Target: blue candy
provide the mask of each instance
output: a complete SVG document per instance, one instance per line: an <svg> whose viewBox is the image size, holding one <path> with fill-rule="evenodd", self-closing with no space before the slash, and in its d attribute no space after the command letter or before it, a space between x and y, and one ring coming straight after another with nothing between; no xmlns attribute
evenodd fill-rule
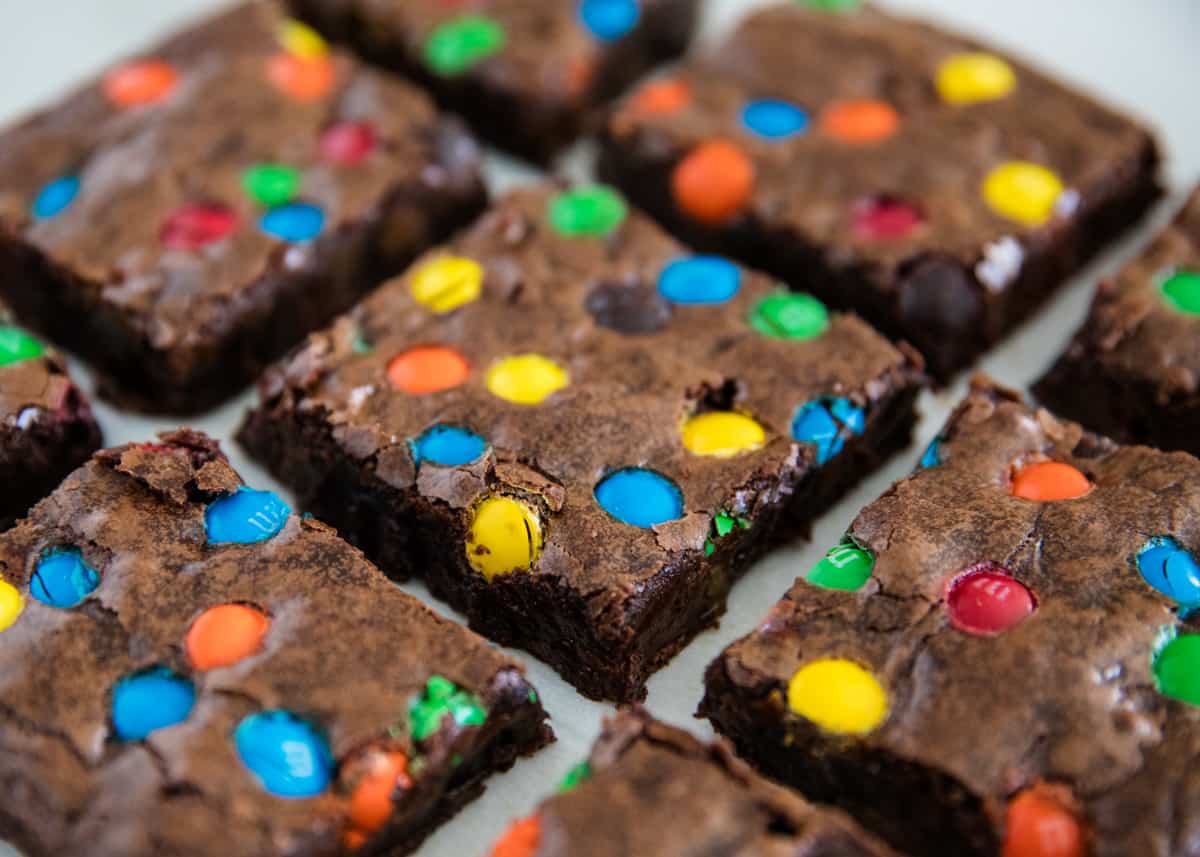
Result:
<svg viewBox="0 0 1200 857"><path fill-rule="evenodd" d="M791 103L775 99L762 99L748 103L743 109L742 120L745 127L756 135L773 140L783 139L803 132L810 121L806 112Z"/></svg>
<svg viewBox="0 0 1200 857"><path fill-rule="evenodd" d="M283 798L305 798L317 796L326 790L331 780L335 764L326 739L311 724L285 710L270 710L248 716L236 728L234 738L236 748L241 761L255 776L266 791Z"/></svg>
<svg viewBox="0 0 1200 857"><path fill-rule="evenodd" d="M39 559L30 584L31 595L37 600L49 606L59 608L71 608L76 606L98 587L100 579L99 574L86 563L78 549L74 547L52 551Z"/></svg>
<svg viewBox="0 0 1200 857"><path fill-rule="evenodd" d="M603 42L615 41L628 34L636 25L640 17L640 4L635 0L582 0L579 7L579 14L582 21L595 38Z"/></svg>
<svg viewBox="0 0 1200 857"><path fill-rule="evenodd" d="M232 494L222 497L209 505L204 516L209 543L231 543L248 544L264 541L273 537L283 528L291 511L285 502L271 491L260 491L242 487Z"/></svg>
<svg viewBox="0 0 1200 857"><path fill-rule="evenodd" d="M669 263L661 272L658 282L658 289L663 298L678 304L716 304L726 302L736 294L740 286L740 271L731 261L718 256L694 256Z"/></svg>
<svg viewBox="0 0 1200 857"><path fill-rule="evenodd" d="M793 419L791 429L793 440L814 444L817 448L817 465L824 465L843 449L846 431L853 435L861 435L865 428L865 412L846 398L823 398L806 403L798 409Z"/></svg>
<svg viewBox="0 0 1200 857"><path fill-rule="evenodd" d="M41 220L53 218L69 207L79 193L81 186L81 180L76 176L65 176L55 179L43 186L32 206L32 213L35 218Z"/></svg>
<svg viewBox="0 0 1200 857"><path fill-rule="evenodd" d="M941 445L942 439L939 435L932 440L925 450L918 465L919 469L928 469L941 465Z"/></svg>
<svg viewBox="0 0 1200 857"><path fill-rule="evenodd" d="M594 491L595 498L602 508L616 519L630 525L645 528L680 518L684 510L682 493L675 483L658 473L642 468L626 468L611 473L597 484Z"/></svg>
<svg viewBox="0 0 1200 857"><path fill-rule="evenodd" d="M473 462L482 456L486 449L486 442L482 437L466 429L447 425L435 425L411 442L415 463L419 465L423 461L446 466L456 466Z"/></svg>
<svg viewBox="0 0 1200 857"><path fill-rule="evenodd" d="M164 667L156 667L121 679L113 690L112 719L115 735L126 742L142 740L155 731L183 722L187 719L195 703L195 690L191 682Z"/></svg>
<svg viewBox="0 0 1200 857"><path fill-rule="evenodd" d="M1137 556L1137 564L1140 572L1147 583L1161 593L1173 599L1180 605L1189 606L1200 605L1200 565L1188 550L1171 537L1160 536L1151 539Z"/></svg>
<svg viewBox="0 0 1200 857"><path fill-rule="evenodd" d="M323 229L325 217L323 211L317 206L306 203L289 203L269 210L260 218L260 228L269 235L290 242L305 242L318 236Z"/></svg>

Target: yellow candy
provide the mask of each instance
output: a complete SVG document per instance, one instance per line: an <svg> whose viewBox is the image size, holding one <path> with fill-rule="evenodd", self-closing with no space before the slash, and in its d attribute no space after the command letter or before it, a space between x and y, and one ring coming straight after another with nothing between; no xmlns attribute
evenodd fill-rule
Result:
<svg viewBox="0 0 1200 857"><path fill-rule="evenodd" d="M279 42L286 52L298 58L312 60L324 57L328 54L328 46L324 38L309 26L297 20L289 20L281 26L279 33Z"/></svg>
<svg viewBox="0 0 1200 857"><path fill-rule="evenodd" d="M996 56L985 53L962 53L954 56L943 62L938 71L936 83L939 94L946 103L964 105L1001 99L1012 93L1018 84L1016 74L1008 63Z"/></svg>
<svg viewBox="0 0 1200 857"><path fill-rule="evenodd" d="M481 294L484 270L475 260L461 257L443 257L430 262L419 268L412 277L411 291L415 300L435 313L443 314L476 300Z"/></svg>
<svg viewBox="0 0 1200 857"><path fill-rule="evenodd" d="M551 394L567 386L569 382L567 371L555 362L541 355L532 353L507 357L494 364L487 373L486 382L489 391L498 397L514 403L531 405L540 403Z"/></svg>
<svg viewBox="0 0 1200 857"><path fill-rule="evenodd" d="M490 581L494 577L531 569L541 552L543 541L541 525L537 512L523 502L504 496L489 496L475 507L466 545L466 554L472 567Z"/></svg>
<svg viewBox="0 0 1200 857"><path fill-rule="evenodd" d="M983 183L982 192L985 201L997 214L1027 226L1040 226L1052 217L1057 200L1064 191L1063 183L1054 172L1038 164L1020 161L1011 161L998 166L990 172Z"/></svg>
<svg viewBox="0 0 1200 857"><path fill-rule="evenodd" d="M827 732L839 735L865 735L877 728L885 719L888 709L887 694L878 681L869 671L855 663L844 659L823 659L807 664L795 673L788 685L788 705L793 712L811 721Z"/></svg>
<svg viewBox="0 0 1200 857"><path fill-rule="evenodd" d="M709 412L692 417L685 422L682 428L682 441L685 448L694 455L727 458L760 448L765 441L765 432L762 426L749 416L733 412Z"/></svg>
<svg viewBox="0 0 1200 857"><path fill-rule="evenodd" d="M18 590L6 581L0 579L0 632L6 630L14 624L23 609L23 600Z"/></svg>

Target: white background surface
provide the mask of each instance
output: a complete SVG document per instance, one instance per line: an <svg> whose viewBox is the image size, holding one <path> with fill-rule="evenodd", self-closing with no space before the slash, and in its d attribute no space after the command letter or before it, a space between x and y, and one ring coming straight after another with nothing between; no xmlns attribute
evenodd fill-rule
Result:
<svg viewBox="0 0 1200 857"><path fill-rule="evenodd" d="M1200 176L1200 0L890 0L889 7L935 17L1019 54L1152 123L1164 144L1171 197L1151 219L1160 223L1177 205L1187 186ZM193 17L226 4L217 0L0 0L0 125L13 120ZM914 446L819 520L812 542L777 552L758 565L735 589L720 629L705 633L650 682L649 708L660 717L708 735L708 725L691 717L701 694L702 670L726 643L750 630L798 574L808 569L839 536L859 509L895 479L908 472L964 388L962 379L949 392L923 397L923 417ZM608 706L584 701L548 667L525 657L553 721L559 743L491 782L487 794L425 843L420 857L486 857L491 842L511 819L528 813L587 749ZM1023 387L1035 378L1061 348L1082 317L1096 276L1110 270L1144 240L1149 226L1091 266L1030 323L981 365L1003 382ZM148 439L155 430L176 427L176 421L123 414L100 402L96 407L109 444ZM227 440L253 396L248 392L231 404L190 424ZM703 36L711 40L759 0L710 0ZM493 190L536 178L535 172L493 155L487 167ZM249 483L279 488L229 442L225 449ZM574 176L587 176L587 146L568 157L560 168ZM416 585L408 588L426 600L430 597ZM0 842L0 857L15 854Z"/></svg>

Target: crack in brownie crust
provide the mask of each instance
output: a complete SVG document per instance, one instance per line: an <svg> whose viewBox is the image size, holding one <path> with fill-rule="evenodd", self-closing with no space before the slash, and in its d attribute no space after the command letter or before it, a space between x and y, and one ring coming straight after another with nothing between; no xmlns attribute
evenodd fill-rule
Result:
<svg viewBox="0 0 1200 857"><path fill-rule="evenodd" d="M85 461L101 444L101 433L86 398L69 376L64 359L17 325L4 305L0 303L0 485L4 485L4 499L0 506L0 531L10 526L34 504L57 486L61 479Z"/></svg>
<svg viewBox="0 0 1200 857"><path fill-rule="evenodd" d="M386 285L264 377L261 403L239 432L242 443L295 489L302 505L334 524L396 578L419 576L491 638L535 652L589 696L626 701L643 697L645 678L721 614L731 582L771 543L806 532L808 521L882 459L908 442L920 364L850 315L827 315L818 301L789 294L719 258L691 256L605 188L524 192L513 193L451 245L427 254L410 272Z"/></svg>
<svg viewBox="0 0 1200 857"><path fill-rule="evenodd" d="M427 99L412 86L363 67L317 40L299 43L275 5L254 1L176 36L0 135L0 290L23 320L89 359L105 376L105 394L148 410L195 413L212 407L251 381L264 366L424 249L476 215L484 203L475 146L459 126L439 119Z"/></svg>
<svg viewBox="0 0 1200 857"><path fill-rule="evenodd" d="M1156 146L1150 134L1131 121L1014 60L1000 57L978 43L865 6L849 12L823 12L793 1L753 14L717 53L686 63L673 78L652 82L615 113L607 127L600 173L691 244L741 258L836 306L851 307L885 333L912 342L926 356L932 375L943 380L966 365L1029 314L1062 280L1138 217L1158 195Z"/></svg>
<svg viewBox="0 0 1200 857"><path fill-rule="evenodd" d="M1064 354L1034 388L1035 394L1050 407L1098 432L1127 443L1146 443L1160 448L1200 453L1200 214L1200 192L1195 190L1174 221L1137 257L1113 279L1100 284L1088 316Z"/></svg>
<svg viewBox="0 0 1200 857"><path fill-rule="evenodd" d="M246 489L211 439L186 431L163 436L160 443L124 446L100 452L0 540L0 785L0 829L29 857L131 857L174 854L238 856L401 853L413 849L437 824L481 791L483 779L551 740L544 713L520 667L467 630L437 616L400 591L326 525L291 514L273 494Z"/></svg>
<svg viewBox="0 0 1200 857"><path fill-rule="evenodd" d="M297 14L334 39L350 45L368 59L417 79L446 107L467 118L481 136L541 164L591 128L594 113L656 64L684 52L697 17L697 0L495 0L464 6L432 0L288 0Z"/></svg>
<svg viewBox="0 0 1200 857"><path fill-rule="evenodd" d="M762 778L734 756L724 740L706 746L686 732L659 722L638 708L622 711L607 721L587 760L572 770L556 795L543 802L533 815L514 823L496 845L492 857L678 857L682 855L737 855L741 857L899 857L838 810L809 804L794 793Z"/></svg>
<svg viewBox="0 0 1200 857"><path fill-rule="evenodd" d="M848 545L873 564L861 587L814 585L824 567L798 582L755 632L730 646L709 668L702 710L753 762L817 800L838 802L895 844L918 855L993 856L999 844L1028 835L1032 818L1046 816L1061 836L1061 855L1187 857L1200 853L1200 683L1200 638L1186 608L1200 600L1200 571L1191 552L1200 547L1200 462L1187 455L1120 446L1023 404L1016 395L978 379L918 471L863 510L848 531Z"/></svg>

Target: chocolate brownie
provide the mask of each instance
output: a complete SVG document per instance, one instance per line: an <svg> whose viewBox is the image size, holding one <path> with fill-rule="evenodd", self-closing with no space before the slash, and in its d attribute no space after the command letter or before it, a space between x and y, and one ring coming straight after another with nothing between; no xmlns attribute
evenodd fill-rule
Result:
<svg viewBox="0 0 1200 857"><path fill-rule="evenodd" d="M0 485L4 485L4 499L0 503L0 529L7 529L36 502L56 487L61 479L85 461L101 444L101 433L86 398L69 376L64 360L41 341L18 326L5 306L0 303Z"/></svg>
<svg viewBox="0 0 1200 857"><path fill-rule="evenodd" d="M493 857L666 857L697 855L718 857L896 857L896 853L865 832L840 811L811 805L794 793L759 776L734 756L723 740L707 746L682 730L658 722L639 709L623 711L607 721L588 759L569 771L557 794L544 801L532 815L513 823L492 850Z"/></svg>
<svg viewBox="0 0 1200 857"><path fill-rule="evenodd" d="M860 512L840 546L795 585L755 632L730 646L709 668L702 710L756 764L814 799L840 803L870 828L919 857L992 857L1001 852L1008 857L1192 857L1200 852L1200 635L1193 608L1200 603L1200 461L1188 455L1117 444L1022 403L1017 395L980 378L924 458L924 467Z"/></svg>
<svg viewBox="0 0 1200 857"><path fill-rule="evenodd" d="M90 360L106 378L102 393L154 411L195 412L211 407L252 381L262 367L351 304L376 282L402 269L416 253L475 216L484 204L475 146L459 125L439 119L430 102L413 87L359 65L265 1L243 5L168 40L0 135L0 291L21 319Z"/></svg>
<svg viewBox="0 0 1200 857"><path fill-rule="evenodd" d="M288 0L295 13L327 35L355 47L363 56L421 81L442 104L467 118L482 137L536 162L544 162L594 124L590 117L655 64L677 56L687 47L697 16L698 0L470 0L464 3L432 0Z"/></svg>
<svg viewBox="0 0 1200 857"><path fill-rule="evenodd" d="M1200 454L1200 192L1196 190L1173 222L1113 279L1100 284L1088 316L1067 349L1033 390L1040 400L1057 411L1121 442L1147 443L1158 447Z"/></svg>
<svg viewBox="0 0 1200 857"><path fill-rule="evenodd" d="M0 832L30 857L115 857L394 854L412 850L431 830L481 791L483 779L551 740L544 713L520 666L465 629L439 617L398 589L329 527L292 513L275 494L245 487L210 438L182 430L151 444L128 445L100 452L0 539L0 780Z"/></svg>
<svg viewBox="0 0 1200 857"><path fill-rule="evenodd" d="M469 616L472 626L501 643L523 647L547 661L587 696L617 700L640 699L647 677L720 615L733 580L771 543L802 533L836 496L908 440L920 378L918 358L899 351L854 316L829 314L815 298L791 294L719 257L691 255L605 187L530 189L510 195L450 245L433 251L264 376L261 402L240 431L241 442L295 490L302 506L329 521L397 579L421 575L436 594Z"/></svg>
<svg viewBox="0 0 1200 857"><path fill-rule="evenodd" d="M910 341L924 353L935 376L944 380L994 343L1034 309L1062 280L1139 216L1158 195L1156 145L1149 133L1132 121L977 42L854 2L781 3L751 16L721 49L640 90L609 121L601 174L694 245L741 258L834 305L852 307L887 334Z"/></svg>

